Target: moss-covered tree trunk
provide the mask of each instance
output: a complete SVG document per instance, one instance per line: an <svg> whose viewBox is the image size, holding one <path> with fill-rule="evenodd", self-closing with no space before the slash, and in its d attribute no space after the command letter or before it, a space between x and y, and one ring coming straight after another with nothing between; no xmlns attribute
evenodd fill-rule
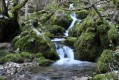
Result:
<svg viewBox="0 0 119 80"><path fill-rule="evenodd" d="M3 15L3 18L0 18L0 42L11 41L14 37L14 36L18 35L19 31L20 33L20 28L18 20L18 10L24 6L27 2L29 0L25 0L20 3L18 3L18 0L13 0L13 8L11 9L12 15L13 16L9 17L8 10L6 5L5 0L0 0L1 3L2 1L1 5L2 7L0 11L2 12L0 14Z"/></svg>

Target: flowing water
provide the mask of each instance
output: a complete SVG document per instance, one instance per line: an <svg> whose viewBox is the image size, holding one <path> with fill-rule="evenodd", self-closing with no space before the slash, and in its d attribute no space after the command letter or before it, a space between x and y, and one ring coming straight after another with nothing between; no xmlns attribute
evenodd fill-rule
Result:
<svg viewBox="0 0 119 80"><path fill-rule="evenodd" d="M62 38L56 38L52 40L54 42L56 49L57 52L60 58L59 60L55 62L52 66L61 66L65 67L68 66L72 66L76 65L77 66L81 66L81 64L85 64L88 65L86 64L90 65L91 63L90 62L75 60L74 58L74 54L73 49L72 49L69 47L59 43L63 40L65 39ZM65 34L66 38L68 35L69 29L71 29L74 25L76 21L76 20L80 22L82 20L78 19L77 18L75 12L72 12L70 15L70 16L72 19L73 20L69 27L64 34ZM74 8L73 5L74 4L70 4L69 10L70 9Z"/></svg>
<svg viewBox="0 0 119 80"><path fill-rule="evenodd" d="M12 79L11 80L81 80L80 77L85 76L91 76L93 73L95 67L95 63L85 61L75 60L73 49L72 50L69 46L65 46L65 45L60 43L60 42L65 39L63 38L55 38L51 40L54 44L58 55L59 55L60 59L58 60L50 66L48 67L43 67L39 66L28 68L27 69L27 70L22 71L22 73L14 75ZM73 27L77 19L80 23L81 20L78 20L76 17L76 15L74 11L70 16L72 19L73 20L71 24L64 34L65 34L65 37L69 36L68 35L68 33L69 29ZM35 33L36 31L37 35L41 35L43 34L39 32L39 31L34 28L32 28ZM70 9L74 9L73 4L70 4L69 10ZM9 80L10 80L10 78L8 79Z"/></svg>

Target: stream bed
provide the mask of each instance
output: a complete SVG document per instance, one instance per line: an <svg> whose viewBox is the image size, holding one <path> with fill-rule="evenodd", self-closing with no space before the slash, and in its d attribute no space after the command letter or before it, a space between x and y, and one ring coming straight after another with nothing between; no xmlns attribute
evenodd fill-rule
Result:
<svg viewBox="0 0 119 80"><path fill-rule="evenodd" d="M95 63L93 63L87 64L83 63L79 65L66 66L62 67L64 66L52 66L48 67L34 66L27 68L18 73L15 73L17 74L11 76L11 77L6 78L5 80L83 80L80 78L84 77L91 78L89 77L93 75L93 72L95 67ZM87 80L86 78L85 80Z"/></svg>

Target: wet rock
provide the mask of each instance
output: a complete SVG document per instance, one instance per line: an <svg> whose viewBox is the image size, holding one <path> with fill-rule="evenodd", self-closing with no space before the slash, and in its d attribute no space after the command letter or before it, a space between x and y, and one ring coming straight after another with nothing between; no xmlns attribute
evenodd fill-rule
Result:
<svg viewBox="0 0 119 80"><path fill-rule="evenodd" d="M87 77L83 76L79 78L75 76L74 75L73 80L91 80L93 78L89 76Z"/></svg>
<svg viewBox="0 0 119 80"><path fill-rule="evenodd" d="M13 48L11 43L0 43L0 53L5 52L13 52Z"/></svg>
<svg viewBox="0 0 119 80"><path fill-rule="evenodd" d="M38 66L38 63L26 63L20 64L12 62L7 62L6 64L2 65L0 65L0 75L4 76L4 78L6 78L19 73L25 69L26 68L28 68L34 66Z"/></svg>

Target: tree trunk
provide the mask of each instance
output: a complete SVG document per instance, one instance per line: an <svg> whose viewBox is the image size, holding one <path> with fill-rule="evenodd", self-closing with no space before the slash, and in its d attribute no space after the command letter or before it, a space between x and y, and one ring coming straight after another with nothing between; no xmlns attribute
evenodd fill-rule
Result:
<svg viewBox="0 0 119 80"><path fill-rule="evenodd" d="M8 13L8 9L6 5L5 0L0 0L2 3L1 2L0 4L2 4L2 8L1 13L4 13L2 15L6 16L9 18L5 18L1 19L0 17L0 42L2 42L11 41L17 34L18 36L18 34L20 31L20 27L18 21L18 10L24 6L27 2L29 0L25 0L18 4L18 0L13 0L13 4L14 2L13 7L11 10L13 16L11 17L9 17Z"/></svg>

